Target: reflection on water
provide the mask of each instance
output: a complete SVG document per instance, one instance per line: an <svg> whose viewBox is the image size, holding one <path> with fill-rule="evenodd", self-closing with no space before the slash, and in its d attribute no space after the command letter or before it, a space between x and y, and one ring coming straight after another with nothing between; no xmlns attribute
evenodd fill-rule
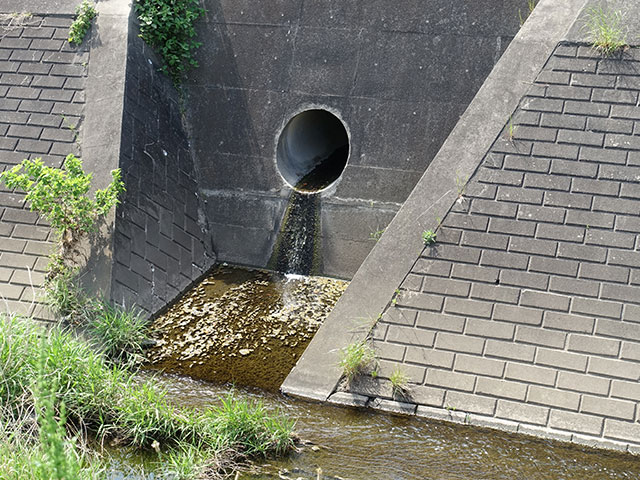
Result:
<svg viewBox="0 0 640 480"><path fill-rule="evenodd" d="M310 443L299 452L277 461L269 460L258 466L256 470L242 473L240 480L317 479L317 468L321 469L323 479L378 480L579 480L640 479L640 459L631 456L588 449L523 436L408 417L395 417L370 411L335 407L292 400L274 393L266 393L259 390L237 389L239 395L263 401L269 409L281 409L297 421L296 429L302 439ZM214 404L219 396L227 392L228 388L185 378L171 376L163 380L171 393L171 398L179 405L200 408ZM128 476L113 477L133 480L155 478L149 474L143 477L129 471Z"/></svg>

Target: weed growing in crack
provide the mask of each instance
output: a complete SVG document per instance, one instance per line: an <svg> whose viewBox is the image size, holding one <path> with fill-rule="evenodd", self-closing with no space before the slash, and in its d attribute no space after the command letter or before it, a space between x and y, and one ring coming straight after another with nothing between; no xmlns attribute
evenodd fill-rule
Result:
<svg viewBox="0 0 640 480"><path fill-rule="evenodd" d="M433 230L429 229L431 230L426 230L422 232L422 239L425 246L430 246L435 244L437 240L437 233Z"/></svg>
<svg viewBox="0 0 640 480"><path fill-rule="evenodd" d="M368 373L372 370L377 373L375 367L376 363L376 356L374 350L367 342L367 340L356 342L350 344L342 350L339 365L342 370L344 375L349 383L359 375Z"/></svg>
<svg viewBox="0 0 640 480"><path fill-rule="evenodd" d="M522 27L527 19L531 14L535 8L536 6L536 1L538 0L527 0L527 5L528 13L526 13L523 17L522 10L518 8L518 12L520 27Z"/></svg>
<svg viewBox="0 0 640 480"><path fill-rule="evenodd" d="M600 6L587 9L584 27L588 32L591 38L594 48L606 56L612 55L627 46L626 33L626 29L624 26L624 15L622 11Z"/></svg>
<svg viewBox="0 0 640 480"><path fill-rule="evenodd" d="M511 115L510 114L507 124L507 137L510 142L513 142L515 138L515 134L517 130L517 126L513 123L513 119Z"/></svg>
<svg viewBox="0 0 640 480"><path fill-rule="evenodd" d="M404 396L408 391L408 386L409 378L407 374L398 366L391 374L389 378L392 388L392 396Z"/></svg>
<svg viewBox="0 0 640 480"><path fill-rule="evenodd" d="M69 31L68 40L71 43L78 45L82 44L89 29L91 28L92 20L98 15L94 5L86 0L84 0L76 9L76 17L71 26Z"/></svg>
<svg viewBox="0 0 640 480"><path fill-rule="evenodd" d="M385 231L384 227L383 229L379 229L375 231L370 233L369 238L377 242L377 240L378 242Z"/></svg>

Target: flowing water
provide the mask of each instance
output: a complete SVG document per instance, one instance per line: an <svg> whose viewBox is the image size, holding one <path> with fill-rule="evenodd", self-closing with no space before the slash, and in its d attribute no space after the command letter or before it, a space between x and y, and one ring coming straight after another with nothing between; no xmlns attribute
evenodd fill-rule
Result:
<svg viewBox="0 0 640 480"><path fill-rule="evenodd" d="M320 196L316 194L310 194L293 190L290 195L287 207L269 264L270 268L286 274L309 275L317 273L321 270L320 259Z"/></svg>
<svg viewBox="0 0 640 480"><path fill-rule="evenodd" d="M164 314L153 320L151 336L157 344L149 353L150 368L189 375L196 378L254 386L273 391L277 390L347 286L346 282L327 278L290 276L261 270L251 270L227 266L218 266L198 285L188 292Z"/></svg>
<svg viewBox="0 0 640 480"><path fill-rule="evenodd" d="M362 410L335 407L288 399L278 394L252 389L235 389L237 395L263 401L270 410L281 410L297 421L296 430L306 444L300 451L278 460L267 460L240 474L240 480L317 480L320 467L322 480L611 480L640 478L640 459L632 456L593 450L517 435L414 418L393 416ZM177 405L199 408L210 406L230 388L182 377L172 376L163 379ZM110 479L151 480L154 474L137 474L132 466L141 462L138 458L122 454L114 463Z"/></svg>
<svg viewBox="0 0 640 480"><path fill-rule="evenodd" d="M240 475L241 480L317 480L318 474L324 480L529 480L533 479L566 480L640 479L640 457L587 449L528 437L416 418L391 416L370 411L335 407L293 400L278 394L276 390L320 324L346 287L346 283L328 279L291 277L257 270L244 270L232 267L217 267L204 281L189 292L164 315L154 322L157 345L151 352L152 367L216 381L212 383L175 375L159 376L170 392L170 399L178 405L199 408L211 406L232 387L227 382L236 382L236 395L263 401L270 410L280 410L297 421L296 429L305 446L285 458L260 462ZM137 467L145 462L139 457L120 451L115 455L110 480L150 480L156 478L153 473L140 473ZM237 386L256 385L263 389Z"/></svg>

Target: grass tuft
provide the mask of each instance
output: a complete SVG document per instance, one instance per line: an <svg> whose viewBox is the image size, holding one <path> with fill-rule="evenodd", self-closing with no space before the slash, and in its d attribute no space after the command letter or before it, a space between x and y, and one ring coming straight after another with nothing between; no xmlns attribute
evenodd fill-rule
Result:
<svg viewBox="0 0 640 480"><path fill-rule="evenodd" d="M627 46L626 35L624 24L624 15L620 10L606 9L601 6L597 6L588 9L586 13L585 26L591 37L594 47L604 55L608 56L613 54Z"/></svg>
<svg viewBox="0 0 640 480"><path fill-rule="evenodd" d="M293 423L278 415L270 415L262 405L241 400L232 395L223 399L221 407L203 411L177 409L168 402L166 391L153 380L142 381L131 371L108 362L105 356L71 333L55 328L48 330L30 321L0 316L0 410L3 426L6 418L22 419L25 424L37 413L42 451L33 438L19 439L18 451L11 462L48 462L48 477L29 473L13 477L2 474L6 461L1 454L15 446L14 436L0 440L0 478L47 478L71 480L90 477L75 477L64 472L75 472L77 467L71 455L73 448L71 443L62 439L64 430L82 429L92 433L99 441L108 441L161 452L184 451L187 444L214 471L217 459L236 455L251 456L283 453L291 448Z"/></svg>
<svg viewBox="0 0 640 480"><path fill-rule="evenodd" d="M408 391L408 387L409 377L404 371L397 367L391 374L389 378L392 388L392 395L394 396L398 395L403 397Z"/></svg>
<svg viewBox="0 0 640 480"><path fill-rule="evenodd" d="M437 233L433 230L430 229L422 232L422 239L425 246L430 246L435 244L437 240Z"/></svg>
<svg viewBox="0 0 640 480"><path fill-rule="evenodd" d="M105 301L98 303L96 311L89 317L88 327L91 334L100 344L106 356L117 363L132 364L139 363L143 357L143 350L142 345L145 339L146 321L139 310L131 310L112 305Z"/></svg>
<svg viewBox="0 0 640 480"><path fill-rule="evenodd" d="M376 362L376 358L374 350L368 344L366 340L353 343L349 345L343 350L339 365L349 383L357 376L361 374L365 374L375 366Z"/></svg>

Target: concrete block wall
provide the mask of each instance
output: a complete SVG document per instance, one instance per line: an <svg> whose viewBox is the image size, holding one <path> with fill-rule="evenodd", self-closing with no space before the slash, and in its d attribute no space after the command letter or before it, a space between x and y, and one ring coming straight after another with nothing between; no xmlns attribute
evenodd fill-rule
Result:
<svg viewBox="0 0 640 480"><path fill-rule="evenodd" d="M96 20L97 25L80 48L71 46L67 40L74 5L48 6L33 5L47 14L38 15L0 14L0 170L6 170L26 158L42 158L46 164L60 167L67 153L81 154L81 142L86 149L85 169L92 172L99 187L106 183L110 169L121 167L127 191L114 217L101 233L97 248L88 257L90 271L81 274L86 286L126 306L137 305L149 315L162 308L209 268L215 257L200 210L197 178L186 135L181 123L181 108L176 90L159 69L160 62L138 37L136 24L127 25L130 7L124 5L101 13ZM50 255L56 240L48 225L25 207L22 194L0 189L0 310L48 318L47 312L40 305L40 290ZM107 49L127 55L126 63L110 59ZM85 112L85 93L90 90L93 104ZM112 98L121 86L124 92L125 100ZM98 56L89 66L90 52L99 48ZM91 123L90 132L81 128L86 117Z"/></svg>
<svg viewBox="0 0 640 480"><path fill-rule="evenodd" d="M402 283L374 331L374 345L380 357L382 382L374 388L368 383L354 385L350 392L389 401L392 397L386 380L397 367L409 375L412 394L405 399L419 415L454 417L444 411L465 412L484 425L616 449L640 452L640 191L637 184L640 178L640 51L632 48L617 58L604 58L588 46L578 44L560 44L512 116L512 129L508 123L441 223L436 244L425 248Z"/></svg>
<svg viewBox="0 0 640 480"><path fill-rule="evenodd" d="M84 92L89 52L86 47L78 48L70 45L67 40L69 26L72 20L72 15L17 15L10 12L0 13L0 172L9 169L26 158L41 158L47 165L60 166L68 153L80 154L78 135L83 120L85 99ZM54 246L55 239L47 223L25 208L23 194L10 191L0 185L0 312L6 311L25 314L45 315L40 308L37 289L43 282L49 254Z"/></svg>
<svg viewBox="0 0 640 480"><path fill-rule="evenodd" d="M165 306L205 272L214 262L215 256L202 212L198 192L198 180L186 133L182 124L182 107L176 90L169 79L160 70L160 63L155 55L138 36L138 26L133 21L129 27L125 85L125 95L120 158L120 164L127 190L121 205L117 208L114 239L114 258L111 291L111 298L117 303L129 306L135 304L148 313L154 313Z"/></svg>

